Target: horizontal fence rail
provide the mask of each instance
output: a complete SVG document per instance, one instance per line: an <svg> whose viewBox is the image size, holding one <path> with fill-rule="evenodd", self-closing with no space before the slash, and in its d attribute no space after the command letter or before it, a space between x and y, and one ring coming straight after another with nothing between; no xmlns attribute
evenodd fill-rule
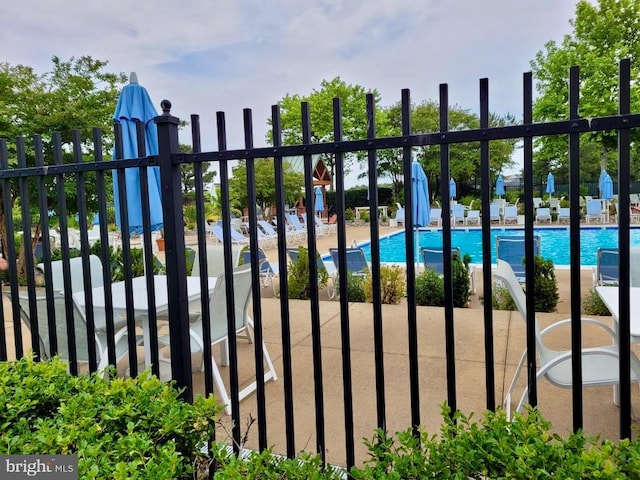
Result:
<svg viewBox="0 0 640 480"><path fill-rule="evenodd" d="M25 277L19 280L18 264L12 260L2 292L8 301L0 306L4 319L0 333L0 361L24 356L30 350L38 361L58 354L66 359L73 375L112 365L119 374L135 376L150 365L153 374L175 381L187 402L197 393L218 394L218 370L209 359L216 354L213 321L223 315L228 333L238 330L237 312L245 307L238 295L243 288L237 276L238 254L232 223L231 162L241 160L246 166L247 248L251 274L250 305L246 307L252 333L255 392L245 401L239 379L240 346L234 334L227 334L229 406L233 447L241 451L245 405L256 404L257 446L263 450L272 444L269 427L281 422L285 428L284 453L292 458L307 439L299 439L296 391L293 337L298 321L310 325L311 376L304 388L313 388L314 448L328 462L327 451L337 449L327 434L325 423L337 403L344 418L343 452L337 461L351 468L356 462L356 435L361 421L354 391L354 365L357 361L346 268L339 269L334 281L339 308L339 362L323 357L323 304L316 279L323 273L315 255L320 227L308 220L303 245L308 253L306 267L311 282L304 318L292 318L288 253L294 238L287 228L285 178L287 156L303 157L306 219L314 218L313 155L330 155L335 163L338 265L348 264L345 195L345 155L360 152L366 156L370 210L378 211L378 151L398 148L402 158L405 202L406 317L399 319L386 317L380 288L383 280L379 223L370 222L373 362L372 382L375 386L375 420L368 424L367 436L376 427L389 430L390 382L390 359L385 346L388 321L405 322L409 401L405 426L417 429L424 421L425 385L422 367L416 299L415 220L412 174L413 148L432 145L440 148L440 178L450 178L450 145L466 142L478 143L481 185L492 185L489 146L496 140L515 139L523 141L524 163L522 183L516 188L523 194L526 272L525 291L534 291L534 198L541 187L533 172L534 137L566 134L570 181L564 187L570 203L571 348L573 385L582 384L582 351L580 273L580 136L590 132L617 131L618 147L620 310L619 315L620 437L631 436L630 317L630 231L631 155L631 130L640 126L640 114L630 112L630 65L626 60L620 64L619 114L589 119L579 117L579 69L573 67L569 75L569 109L566 120L533 124L533 86L531 74L523 75L523 124L493 128L489 122L489 81L479 80L480 129L450 132L448 86L440 85L440 123L438 132L412 133L410 90L401 91L402 135L384 138L377 137L374 95L366 95L367 139L344 140L342 102L333 100L333 142L312 143L310 105L302 103L302 137L298 145L283 145L279 107L272 107L273 147L254 147L252 110L244 110L244 149L228 150L225 113L217 112L217 151L202 152L199 117L191 116L192 152L179 152L179 119L170 115L171 102L162 101L163 114L157 117L159 154L146 155L143 124L138 125L138 158L123 158L122 130L116 125L114 159L104 159L101 132L95 129L88 158L79 133L75 132L70 145L63 145L60 134L53 134L47 150L38 135L30 143L19 137L13 145L0 139L0 180L3 220L2 245L5 258L17 260L21 242L41 237L42 255L39 269L32 254L23 257ZM280 291L278 328L281 354L275 362L282 398L279 416L266 409L270 386L264 380L270 361L265 343L266 320L261 297L261 267L256 162L266 158L273 162L276 235ZM109 229L114 207L109 203L112 182L118 184L120 232L129 232L126 171L138 171L142 193L159 172L163 214L164 264L154 261L150 199L141 195L142 236L138 237L141 252L132 246L132 236ZM484 391L486 409L495 410L503 398L497 398L492 292L491 225L489 215L482 215L480 225L482 231ZM447 213L443 213L444 315L446 382L446 401L453 411L459 405L451 223ZM204 206L207 201L202 169L207 161L218 165L223 239L218 253L221 269L213 273L211 233ZM533 295L527 295L526 363L529 404L538 404L536 327ZM193 166L196 252L189 260L180 169ZM583 428L582 388L572 388L573 429ZM336 402L326 381L338 369L343 397ZM451 211L449 184L445 180L441 187L443 212ZM482 212L490 212L491 188L480 188ZM195 392L193 376L202 368L204 392ZM194 317L202 319L199 334L194 336ZM92 230L88 217L95 213L100 221ZM93 229L98 230L98 246L94 246ZM77 214L77 230L68 223ZM224 309L212 301L224 297ZM19 216L13 205L20 196ZM17 241L17 232L30 232ZM58 221L54 230L50 211ZM191 277L192 264L199 274Z"/></svg>

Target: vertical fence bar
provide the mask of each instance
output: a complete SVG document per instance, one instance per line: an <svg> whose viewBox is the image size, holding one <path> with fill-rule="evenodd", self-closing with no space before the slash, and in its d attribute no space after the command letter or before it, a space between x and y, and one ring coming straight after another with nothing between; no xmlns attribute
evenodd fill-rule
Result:
<svg viewBox="0 0 640 480"><path fill-rule="evenodd" d="M618 129L618 176L619 198L619 240L619 336L618 340L620 369L619 375L620 385L620 438L631 438L631 389L630 310L630 215L629 194L630 164L631 160L630 151L630 129ZM629 59L622 59L619 66L619 97L618 114L623 115L630 113L631 97L631 72Z"/></svg>
<svg viewBox="0 0 640 480"><path fill-rule="evenodd" d="M347 285L347 270L343 268L338 271L339 277L339 287L341 339L343 374L343 399L345 415L344 422L345 430L346 469L351 469L355 463L354 423L353 406L352 365L351 359L350 330ZM344 155L340 152L336 152L335 157L336 193L335 197L338 219L337 228L339 265L347 265L346 252L347 244L346 239L344 179ZM333 98L333 122L334 140L337 144L343 141L342 106L339 98Z"/></svg>
<svg viewBox="0 0 640 480"><path fill-rule="evenodd" d="M443 190L443 259L444 281L444 297L445 329L447 385L447 396L452 415L457 410L456 387L455 354L454 319L453 308L452 256L451 251L451 229L450 214L451 210L449 181L450 177L450 148L448 143L442 143L440 148L441 175ZM439 88L440 108L439 123L440 135L442 139L447 140L446 133L449 129L448 85L442 83Z"/></svg>
<svg viewBox="0 0 640 480"><path fill-rule="evenodd" d="M284 211L285 202L283 160L277 153L278 148L282 145L282 135L280 109L279 105L272 105L272 127L274 151L274 174L276 197L276 215L278 242L278 253L281 323L281 334L283 358L284 412L286 431L286 445L287 457L292 458L296 455L295 442L294 403L292 375L291 333L290 324L290 313L288 297L288 281L286 230Z"/></svg>
<svg viewBox="0 0 640 480"><path fill-rule="evenodd" d="M165 229L165 243L167 278L168 308L172 379L176 382L177 387L183 389L181 396L187 402L193 402L193 392L188 307L187 297L186 266L184 247L183 205L181 191L180 165L172 162L172 154L178 152L178 131L179 119L170 114L171 103L164 99L161 103L163 114L154 118L158 131L159 162L162 191L162 200ZM157 343L157 336L153 341Z"/></svg>
<svg viewBox="0 0 640 480"><path fill-rule="evenodd" d="M483 290L485 366L486 406L488 410L495 410L496 405L495 394L495 377L493 331L493 320L491 260L491 217L485 213L481 216L482 230L483 280ZM484 187L481 191L482 212L490 212L491 187L492 183L490 176L490 158L489 141L485 140L480 142L480 158L481 182ZM489 128L489 82L487 78L482 78L479 83L480 103L480 128L485 129Z"/></svg>
<svg viewBox="0 0 640 480"><path fill-rule="evenodd" d="M17 359L22 357L22 349L20 317L19 310L15 308L18 296L18 287L17 282L11 280L9 288L12 300L15 299L12 309L12 317L14 329L14 344ZM13 218L11 204L11 181L6 178L2 178L2 199L6 230L2 234L13 232ZM12 239L13 235L7 235L6 243L8 251L3 250L2 254L7 261L9 266L9 272L12 279L17 278L16 265L15 245ZM0 139L0 170L8 170L8 151L6 139ZM3 327L0 332L0 361L8 361L8 354L7 339L5 330ZM4 302L0 302L0 308L4 319Z"/></svg>
<svg viewBox="0 0 640 480"><path fill-rule="evenodd" d="M323 464L326 462L326 449L324 413L324 406L322 368L322 351L320 326L319 295L317 286L318 268L315 235L315 223L312 219L313 212L313 171L312 158L311 154L304 154L304 161L305 189L306 190L307 236L309 271L312 287L310 291L310 299L313 355L316 428L316 451L320 454ZM301 106L302 110L302 144L311 144L311 123L309 106L308 102L303 102Z"/></svg>
<svg viewBox="0 0 640 480"><path fill-rule="evenodd" d="M580 217L575 213L580 211L580 196L579 192L580 186L580 137L578 133L569 133L569 141L570 211L574 213L570 217L570 269L571 335L572 357L572 378L573 426L574 432L583 427L582 365L581 283L580 244ZM569 118L578 120L579 116L579 67L571 67L569 74Z"/></svg>
<svg viewBox="0 0 640 480"><path fill-rule="evenodd" d="M411 424L415 435L417 435L420 422L420 405L417 321L416 306L415 283L416 275L414 238L412 234L406 236L407 224L407 210L412 210L408 217L411 221L410 227L413 228L413 205L411 181L412 148L408 146L402 148L403 162L403 170L405 174L405 184L410 195L405 198L405 221L406 259L411 258L412 262L406 262L407 294L407 316L410 389ZM401 93L402 135L406 137L411 135L411 112L410 89L403 89Z"/></svg>
<svg viewBox="0 0 640 480"><path fill-rule="evenodd" d="M525 271L526 291L532 293L535 279L534 264L534 237L533 223L534 219L533 202L533 139L530 135L523 138L524 166L524 180L525 186L524 191L525 213L525 257L526 267ZM537 406L536 357L535 341L536 337L535 326L535 296L530 294L526 296L526 338L527 360L527 371L529 398L529 403L533 406ZM523 75L523 99L524 125L529 125L533 123L532 108L533 102L532 75L530 71Z"/></svg>

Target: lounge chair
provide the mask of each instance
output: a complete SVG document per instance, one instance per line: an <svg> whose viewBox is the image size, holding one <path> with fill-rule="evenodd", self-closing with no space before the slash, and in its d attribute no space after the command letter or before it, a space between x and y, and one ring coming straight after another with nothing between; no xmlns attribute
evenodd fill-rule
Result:
<svg viewBox="0 0 640 480"><path fill-rule="evenodd" d="M363 277L367 275L369 271L369 266L365 256L364 251L360 248L346 248L346 260L347 272L353 275ZM330 252L332 260L337 271L339 271L339 249L335 248L330 248Z"/></svg>
<svg viewBox="0 0 640 480"><path fill-rule="evenodd" d="M425 269L430 269L436 271L439 275L444 276L443 250L425 247L420 247L420 253ZM474 295L476 292L476 271L475 266L469 265L469 277L471 284L471 290ZM455 246L452 250L452 257L456 255L462 260L461 250Z"/></svg>
<svg viewBox="0 0 640 480"><path fill-rule="evenodd" d="M537 209L540 205L542 202L542 198L538 197L534 197L533 199L533 203L534 209Z"/></svg>
<svg viewBox="0 0 640 480"><path fill-rule="evenodd" d="M249 245L249 239L233 228L230 229L231 235L231 240L232 244L241 245ZM223 228L217 225L210 225L210 230L219 243L224 243Z"/></svg>
<svg viewBox="0 0 640 480"><path fill-rule="evenodd" d="M215 287L210 299L210 330L211 346L221 344L221 352L220 365L225 366L229 364L228 341L229 335L227 317L226 279L224 274L218 274ZM235 333L246 333L249 339L253 341L253 321L249 314L252 295L251 286L251 270L250 265L243 265L234 269L233 275L235 318ZM223 381L220 369L212 348L211 362L214 383L227 414L231 414L231 401ZM190 324L191 354L202 354L204 350L203 320L200 316L196 321ZM269 380L277 380L277 374L265 344L263 341L262 350L266 371L261 378L265 383ZM239 392L239 400L243 399L256 390L257 384L255 380ZM169 336L163 336L159 341L164 345L170 345ZM204 369L204 357L200 368Z"/></svg>
<svg viewBox="0 0 640 480"><path fill-rule="evenodd" d="M305 238L306 240L307 231L305 227L300 220L296 214L287 214L286 217L287 224L289 225L290 231L294 232L302 242Z"/></svg>
<svg viewBox="0 0 640 480"><path fill-rule="evenodd" d="M501 223L500 209L500 205L496 203L491 203L490 206L490 221L491 223L496 222Z"/></svg>
<svg viewBox="0 0 640 480"><path fill-rule="evenodd" d="M334 224L324 223L320 217L314 215L314 218L316 230L320 235L320 232L328 236L334 233L337 233L337 224L333 223Z"/></svg>
<svg viewBox="0 0 640 480"><path fill-rule="evenodd" d="M274 295L278 295L277 294L274 282L274 278L278 276L278 265L273 266L267 258L263 250L259 248L258 251L258 257L260 264L260 277L262 286L265 287L271 285ZM242 263L247 264L251 263L250 252L249 250L242 250Z"/></svg>
<svg viewBox="0 0 640 480"><path fill-rule="evenodd" d="M451 218L453 227L459 223L464 225L465 219L465 209L464 205L455 203L457 204L452 205L451 210L452 211Z"/></svg>
<svg viewBox="0 0 640 480"><path fill-rule="evenodd" d="M570 221L570 207L559 207L558 212L558 223L563 223L566 221L568 224Z"/></svg>
<svg viewBox="0 0 640 480"><path fill-rule="evenodd" d="M551 218L550 209L547 207L538 207L536 210L536 214L535 221L538 223L551 223Z"/></svg>
<svg viewBox="0 0 640 480"><path fill-rule="evenodd" d="M509 223L513 223L517 224L518 222L518 207L515 205L508 205L510 206L505 206L504 210L503 223L505 224Z"/></svg>
<svg viewBox="0 0 640 480"><path fill-rule="evenodd" d="M608 325L593 319L583 317L580 322L584 325L593 325L599 327L611 336L611 343L598 347L581 349L583 375L582 387L615 385L619 385L619 367L620 363L616 334ZM536 373L536 380L544 377L554 385L563 388L572 388L572 350L553 350L544 343L545 335L563 326L571 326L572 319L568 319L557 322L541 330L537 319L535 320L536 348L539 358L539 367ZM503 283L509 291L522 318L526 322L526 297L513 271L507 262L498 259L495 277ZM510 416L511 404L511 396L517 384L518 377L527 359L527 350L522 355L504 400L504 405L508 416ZM640 382L640 362L632 351L631 356L631 382ZM527 386L515 407L515 411L520 411L527 398L528 390Z"/></svg>
<svg viewBox="0 0 640 480"><path fill-rule="evenodd" d="M604 221L604 216L602 210L602 202L597 199L587 200L586 207L586 215L585 217L587 225L593 221L597 221L602 224Z"/></svg>
<svg viewBox="0 0 640 480"><path fill-rule="evenodd" d="M403 225L404 227L405 217L405 212L403 207L398 203L397 204L397 209L395 215L395 217L390 219L390 226L394 226Z"/></svg>
<svg viewBox="0 0 640 480"><path fill-rule="evenodd" d="M508 263L518 279L518 282L524 283L526 269L523 263L525 256L525 236L498 236L496 239L496 251L498 260L502 260ZM540 236L534 235L534 255L540 255Z"/></svg>
<svg viewBox="0 0 640 480"><path fill-rule="evenodd" d="M277 232L272 224L264 220L258 220L258 228L262 230L267 236L274 238L277 243ZM285 234L287 239L293 241L299 239L298 234L292 231L285 230Z"/></svg>
<svg viewBox="0 0 640 480"><path fill-rule="evenodd" d="M430 225L441 226L442 209L440 208L431 208L430 217Z"/></svg>
<svg viewBox="0 0 640 480"><path fill-rule="evenodd" d="M597 255L597 262L595 267L593 267L593 286L617 285L619 281L619 250L616 248L598 248Z"/></svg>
<svg viewBox="0 0 640 480"><path fill-rule="evenodd" d="M465 223L467 226L470 225L479 225L480 223L480 211L478 210L468 210L467 215L465 219Z"/></svg>

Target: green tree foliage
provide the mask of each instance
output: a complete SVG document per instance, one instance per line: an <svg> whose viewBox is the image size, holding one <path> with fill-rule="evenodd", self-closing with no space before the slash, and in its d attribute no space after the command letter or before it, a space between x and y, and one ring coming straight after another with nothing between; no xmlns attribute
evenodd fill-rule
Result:
<svg viewBox="0 0 640 480"><path fill-rule="evenodd" d="M480 174L480 144L467 144L450 145L450 172L459 184L479 184ZM439 104L430 100L411 107L411 114L413 133L431 133L439 131ZM400 195L403 184L402 149L392 149L379 152L378 175L389 177L392 181L396 196ZM418 158L428 176L432 198L439 196L440 180L440 150L438 146L427 146L422 148ZM490 142L490 168L493 176L497 177L500 172L514 165L511 156L515 148L515 139ZM401 104L398 103L390 107L384 108L380 116L380 136L394 136L401 135ZM476 129L480 127L480 121L477 115L456 105L449 107L449 130ZM515 124L515 118L511 115L500 116L493 114L490 117L490 126L496 127Z"/></svg>
<svg viewBox="0 0 640 480"><path fill-rule="evenodd" d="M73 130L79 130L82 138L81 149L85 160L93 160L92 127L100 127L103 133L103 152L109 152L113 144L113 115L117 102L120 86L126 82L125 75L106 72L107 62L85 56L64 61L57 57L52 58L52 71L39 75L30 67L22 65L13 66L7 63L0 64L0 138L8 138L9 162L12 167L17 164L14 139L20 136L25 137L27 166L35 166L35 158L31 135L43 135L44 162L53 163L51 132L60 132L63 146L63 162L68 163L74 160L70 144ZM75 187L76 175L69 175L65 177L68 213L73 214L77 212L78 201ZM96 211L97 199L93 174L86 174L86 194L82 201L89 211ZM57 203L54 179L50 177L46 184L49 209L56 211ZM4 217L4 206L0 204L0 229L3 247L6 252L6 221ZM40 232L40 225L35 214L36 227L31 244L34 251ZM12 208L19 194L17 182L11 188ZM37 188L30 188L32 209L37 206ZM22 249L18 264L19 274L22 270L24 254Z"/></svg>
<svg viewBox="0 0 640 480"><path fill-rule="evenodd" d="M276 190L274 178L274 163L273 159L256 159L255 164L255 182L257 202L264 213L269 206L275 205L276 197ZM246 166L246 161L241 161L237 166L233 168L232 175L229 181L230 196L232 207L241 210L248 205ZM304 175L293 171L291 167L285 162L283 162L285 201L292 203L296 201L301 193L304 182Z"/></svg>
<svg viewBox="0 0 640 480"><path fill-rule="evenodd" d="M191 163L181 164L181 169L180 171L183 196L185 203L191 203L195 201L195 190L196 188L194 172L194 164ZM210 162L201 162L202 170L203 184L208 185L212 184L217 176L217 172L213 168L213 164ZM180 151L184 153L188 153L192 152L192 146L181 144L179 146Z"/></svg>
<svg viewBox="0 0 640 480"><path fill-rule="evenodd" d="M365 139L367 135L366 94L368 93L363 86L346 84L339 76L329 81L323 79L319 90L313 90L310 94L305 96L288 94L278 102L281 110L281 118L283 141L284 145L298 144L302 143L301 102L308 102L311 117L312 142L328 142L333 141L333 98L340 98L342 111L343 125L343 140ZM326 155L322 158L333 179L335 175L335 164L333 155ZM345 155L345 174L349 173L356 156L352 155ZM376 90L370 91L374 95L376 106L380 100L380 93ZM272 132L268 132L267 141L273 143ZM267 123L271 125L270 118Z"/></svg>
<svg viewBox="0 0 640 480"><path fill-rule="evenodd" d="M534 120L539 121L552 121L566 119L568 115L568 73L571 66L580 65L580 115L585 118L616 114L618 109L618 62L625 58L631 59L632 71L632 84L631 89L632 111L640 110L640 71L637 66L640 59L640 0L599 0L595 2L581 0L577 2L575 18L570 21L573 31L565 36L560 46L553 41L547 43L543 51L539 51L531 64L539 95L534 104ZM615 152L616 146L616 131L587 134L581 137L581 175L585 180L596 181L601 168L605 168L614 175L617 171ZM536 156L536 172L541 176L551 169L556 171L556 180L562 182L568 179L568 153L566 136L540 138L537 142L539 152ZM632 174L636 176L640 173L637 162L632 162ZM637 146L634 146L634 157L638 155Z"/></svg>

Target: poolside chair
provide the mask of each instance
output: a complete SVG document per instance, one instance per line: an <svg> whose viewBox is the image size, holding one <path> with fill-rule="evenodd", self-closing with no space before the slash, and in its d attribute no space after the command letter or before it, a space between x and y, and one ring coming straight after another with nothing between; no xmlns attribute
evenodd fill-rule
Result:
<svg viewBox="0 0 640 480"><path fill-rule="evenodd" d="M278 295L275 288L274 279L278 274L278 265L273 266L267 258L263 250L259 248L258 251L258 257L260 264L260 277L262 286L265 287L271 285L274 295ZM249 264L251 261L249 250L242 250L242 264Z"/></svg>
<svg viewBox="0 0 640 480"><path fill-rule="evenodd" d="M364 251L360 248L346 248L346 260L347 272L355 276L365 277L369 271L369 266L365 256ZM334 265L337 271L339 271L339 248L330 248L329 250Z"/></svg>
<svg viewBox="0 0 640 480"><path fill-rule="evenodd" d="M536 210L536 215L535 219L536 223L551 223L551 218L550 209L547 207L538 207Z"/></svg>
<svg viewBox="0 0 640 480"><path fill-rule="evenodd" d="M333 264L329 262L324 262L320 255L316 251L317 265L318 272L325 270L329 276L329 279L334 283L337 271ZM287 254L291 262L297 263L299 259L299 253L298 248L287 248ZM327 293L329 298L332 299L336 296L336 291L333 285L327 284ZM298 247L301 248L306 251L305 247Z"/></svg>
<svg viewBox="0 0 640 480"><path fill-rule="evenodd" d="M585 218L588 225L592 221L597 221L602 224L604 221L604 216L602 210L602 204L600 200L596 199L592 199L586 201L586 214Z"/></svg>
<svg viewBox="0 0 640 480"><path fill-rule="evenodd" d="M444 273L443 250L439 249L424 247L420 247L420 255L423 261L424 268L433 270L443 277ZM471 265L469 267L469 277L471 284L471 290L474 295L476 292L476 271L475 266ZM452 257L457 255L462 260L461 250L457 247L452 247Z"/></svg>
<svg viewBox="0 0 640 480"><path fill-rule="evenodd" d="M249 239L233 228L230 229L231 236L231 240L232 244L241 245L249 245ZM210 225L210 230L219 243L224 243L223 228L218 225Z"/></svg>
<svg viewBox="0 0 640 480"><path fill-rule="evenodd" d="M558 212L558 218L557 216L558 223L563 223L566 221L568 224L570 221L570 207L559 207Z"/></svg>
<svg viewBox="0 0 640 480"><path fill-rule="evenodd" d="M50 265L44 263L40 263L36 266L44 272L47 268L51 268L52 282L53 290L63 293L73 294L84 290L84 266L82 257L73 257L68 260L70 273L71 288L71 292L64 292L64 273L63 268L64 260L56 260L51 262ZM89 255L88 273L91 279L92 288L99 287L104 285L103 268L101 260L97 255Z"/></svg>
<svg viewBox="0 0 640 480"><path fill-rule="evenodd" d="M593 286L617 285L619 281L619 250L616 248L598 248L597 253L597 262L595 267L593 267Z"/></svg>
<svg viewBox="0 0 640 480"><path fill-rule="evenodd" d="M538 197L534 197L533 199L533 203L534 209L537 209L540 205L542 202L542 198Z"/></svg>
<svg viewBox="0 0 640 480"><path fill-rule="evenodd" d="M440 208L431 208L430 217L430 225L440 226L441 225L442 215L442 209Z"/></svg>
<svg viewBox="0 0 640 480"><path fill-rule="evenodd" d="M479 225L480 223L480 211L478 210L468 210L467 215L465 219L465 223L467 226L470 225Z"/></svg>
<svg viewBox="0 0 640 480"><path fill-rule="evenodd" d="M608 344L598 347L582 349L582 387L619 385L619 354L616 335L608 325L593 319L583 317L581 321L583 325L593 325L601 328L611 336L611 340ZM539 366L535 376L537 380L543 377L556 386L563 388L573 388L571 365L572 361L572 350L554 350L545 345L544 340L546 335L562 326L571 326L571 319L559 321L541 330L537 318L535 322L536 342L536 348L539 358ZM509 291L522 318L526 322L526 296L509 264L498 259L495 276L504 284ZM504 400L504 406L509 417L511 409L511 396L516 386L519 375L526 362L527 354L525 349L519 362ZM631 356L631 382L640 383L640 362L632 351ZM520 411L527 398L528 390L527 385L514 410Z"/></svg>
<svg viewBox="0 0 640 480"><path fill-rule="evenodd" d="M400 224L404 226L405 218L405 212L403 207L398 203L396 203L397 209L394 218L390 219L390 226L396 226L400 225Z"/></svg>
<svg viewBox="0 0 640 480"><path fill-rule="evenodd" d="M498 260L502 260L508 263L515 274L519 283L524 283L526 269L523 263L525 256L525 236L496 236L496 252ZM540 255L540 236L534 235L534 255Z"/></svg>
<svg viewBox="0 0 640 480"><path fill-rule="evenodd" d="M500 209L500 205L496 203L491 203L490 206L490 221L491 223L496 222L501 223Z"/></svg>
<svg viewBox="0 0 640 480"><path fill-rule="evenodd" d="M457 204L452 205L451 210L452 214L451 215L451 220L453 227L459 223L463 225L465 221L465 209L464 205L455 203Z"/></svg>
<svg viewBox="0 0 640 480"><path fill-rule="evenodd" d="M231 401L222 377L219 364L223 366L229 365L228 340L229 335L227 317L226 279L224 274L219 274L217 278L213 293L210 298L210 328L211 346L221 344L220 362L216 361L213 349L210 360L213 372L214 383L227 414L231 415ZM235 321L236 334L246 332L249 338L253 340L253 321L250 315L250 306L252 297L251 284L251 270L250 265L242 265L234 269L233 274ZM204 350L203 322L201 317L196 321L191 323L190 331L191 347L191 353L202 354ZM262 377L262 381L277 380L277 375L265 343L263 341L262 350L266 370ZM239 400L243 399L256 390L258 383L254 380L239 392ZM170 344L168 335L160 338L160 343L166 345ZM200 368L204 369L204 358Z"/></svg>
<svg viewBox="0 0 640 480"><path fill-rule="evenodd" d="M505 224L509 223L513 223L517 224L518 222L518 207L515 205L508 205L510 206L505 206L504 210L503 223Z"/></svg>
<svg viewBox="0 0 640 480"><path fill-rule="evenodd" d="M560 203L560 199L556 197L550 197L548 201L551 212L557 212L559 208Z"/></svg>
<svg viewBox="0 0 640 480"><path fill-rule="evenodd" d="M305 227L300 220L297 214L287 214L286 219L287 223L292 231L302 240L306 239L307 231Z"/></svg>
<svg viewBox="0 0 640 480"><path fill-rule="evenodd" d="M277 244L277 232L272 224L265 220L258 220L258 228L262 230L265 234L275 239ZM298 235L293 231L285 230L285 234L287 241L289 240L294 241L298 239Z"/></svg>
<svg viewBox="0 0 640 480"><path fill-rule="evenodd" d="M324 223L320 217L314 215L314 219L315 223L316 231L318 234L322 234L328 236L334 233L337 233L337 223L330 224L328 223Z"/></svg>

